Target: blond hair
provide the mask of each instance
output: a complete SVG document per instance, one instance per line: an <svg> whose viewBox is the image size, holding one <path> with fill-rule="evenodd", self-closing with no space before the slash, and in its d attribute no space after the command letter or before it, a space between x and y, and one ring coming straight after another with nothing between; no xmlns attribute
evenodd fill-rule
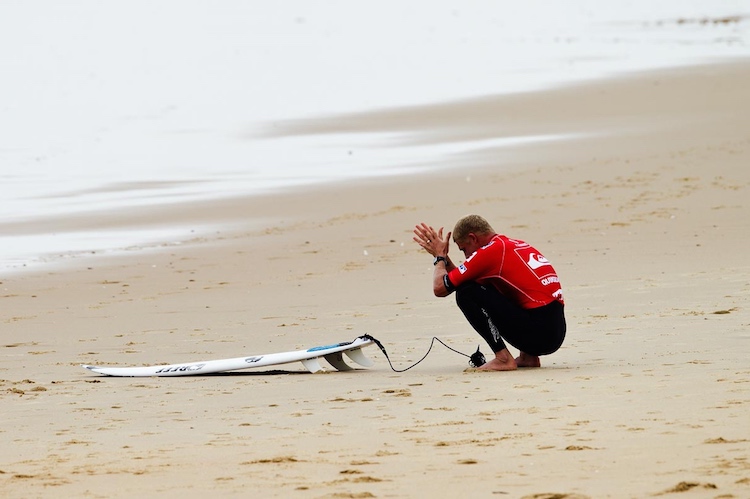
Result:
<svg viewBox="0 0 750 499"><path fill-rule="evenodd" d="M456 222L453 232L453 237L454 241L462 241L469 233L482 234L494 234L495 232L486 219L478 215L471 214L463 217Z"/></svg>

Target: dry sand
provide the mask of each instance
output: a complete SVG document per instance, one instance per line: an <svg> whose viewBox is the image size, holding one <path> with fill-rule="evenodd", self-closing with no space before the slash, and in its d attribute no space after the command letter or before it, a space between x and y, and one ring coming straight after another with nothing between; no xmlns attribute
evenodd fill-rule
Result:
<svg viewBox="0 0 750 499"><path fill-rule="evenodd" d="M58 222L80 225L177 220L245 221L243 230L219 232L188 244L113 258L73 259L64 269L13 275L2 279L0 490L5 497L440 497L633 498L652 497L750 497L750 342L748 306L750 267L745 261L750 231L750 63L660 72L548 91L276 125L273 134L391 130L404 132L405 141L427 143L525 134L580 133L580 138L533 146L493 149L446 158L445 168L431 174L350 183L290 194L157 209L113 217ZM537 245L556 266L565 290L569 333L561 351L543 359L543 368L504 373L465 373L466 359L438 345L424 362L410 371L394 374L377 348L367 348L373 369L311 375L295 364L286 372L247 372L211 377L137 379L100 377L78 367L80 363L139 365L267 353L348 340L368 332L384 342L396 366L403 368L422 357L434 335L468 354L480 343L451 300L431 296L431 259L411 242L411 228L419 221L448 226L469 211L485 215L499 231Z"/></svg>

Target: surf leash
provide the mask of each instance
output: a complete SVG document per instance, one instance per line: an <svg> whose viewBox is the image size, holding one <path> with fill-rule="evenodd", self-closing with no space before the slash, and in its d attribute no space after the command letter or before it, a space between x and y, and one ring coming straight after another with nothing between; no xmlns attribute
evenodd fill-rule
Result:
<svg viewBox="0 0 750 499"><path fill-rule="evenodd" d="M396 369L393 365L385 348L379 340L368 334L359 337L361 338L372 341L378 346L386 358L392 370L399 373L404 372L414 367L422 362L430 353L436 341L452 351L468 358L470 367L479 367L487 361L478 347L476 352L470 355L468 355L449 346L437 337L432 338L429 348L422 358L410 366L403 369Z"/></svg>

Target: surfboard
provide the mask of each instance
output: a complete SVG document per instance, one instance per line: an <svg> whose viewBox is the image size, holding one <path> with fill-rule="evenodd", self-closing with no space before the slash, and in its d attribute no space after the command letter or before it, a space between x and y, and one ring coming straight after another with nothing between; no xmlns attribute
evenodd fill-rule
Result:
<svg viewBox="0 0 750 499"><path fill-rule="evenodd" d="M364 337L359 337L353 341L313 347L308 349L262 355L254 355L225 359L192 362L164 365L125 367L82 365L81 367L100 374L109 376L132 377L167 376L172 377L218 373L250 368L255 368L301 362L307 370L313 373L319 372L324 370L318 359L323 358L334 368L340 372L355 369L344 361L344 355L356 364L365 367L371 367L374 363L363 354L362 348L374 344L372 340Z"/></svg>

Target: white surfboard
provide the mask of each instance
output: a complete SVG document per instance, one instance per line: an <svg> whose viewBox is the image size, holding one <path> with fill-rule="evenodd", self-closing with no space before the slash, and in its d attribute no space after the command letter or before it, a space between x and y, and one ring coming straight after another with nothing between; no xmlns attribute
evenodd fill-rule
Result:
<svg viewBox="0 0 750 499"><path fill-rule="evenodd" d="M351 366L344 361L344 355L357 364L366 367L372 366L373 362L362 353L362 348L374 344L372 340L360 337L350 342L314 347L309 349L262 355L246 356L228 359L213 360L164 365L132 367L119 367L84 365L81 367L97 373L110 376L137 377L160 376L181 376L217 373L250 368L254 368L286 364L299 361L312 373L323 371L318 359L323 358L336 369L340 371L353 370Z"/></svg>

